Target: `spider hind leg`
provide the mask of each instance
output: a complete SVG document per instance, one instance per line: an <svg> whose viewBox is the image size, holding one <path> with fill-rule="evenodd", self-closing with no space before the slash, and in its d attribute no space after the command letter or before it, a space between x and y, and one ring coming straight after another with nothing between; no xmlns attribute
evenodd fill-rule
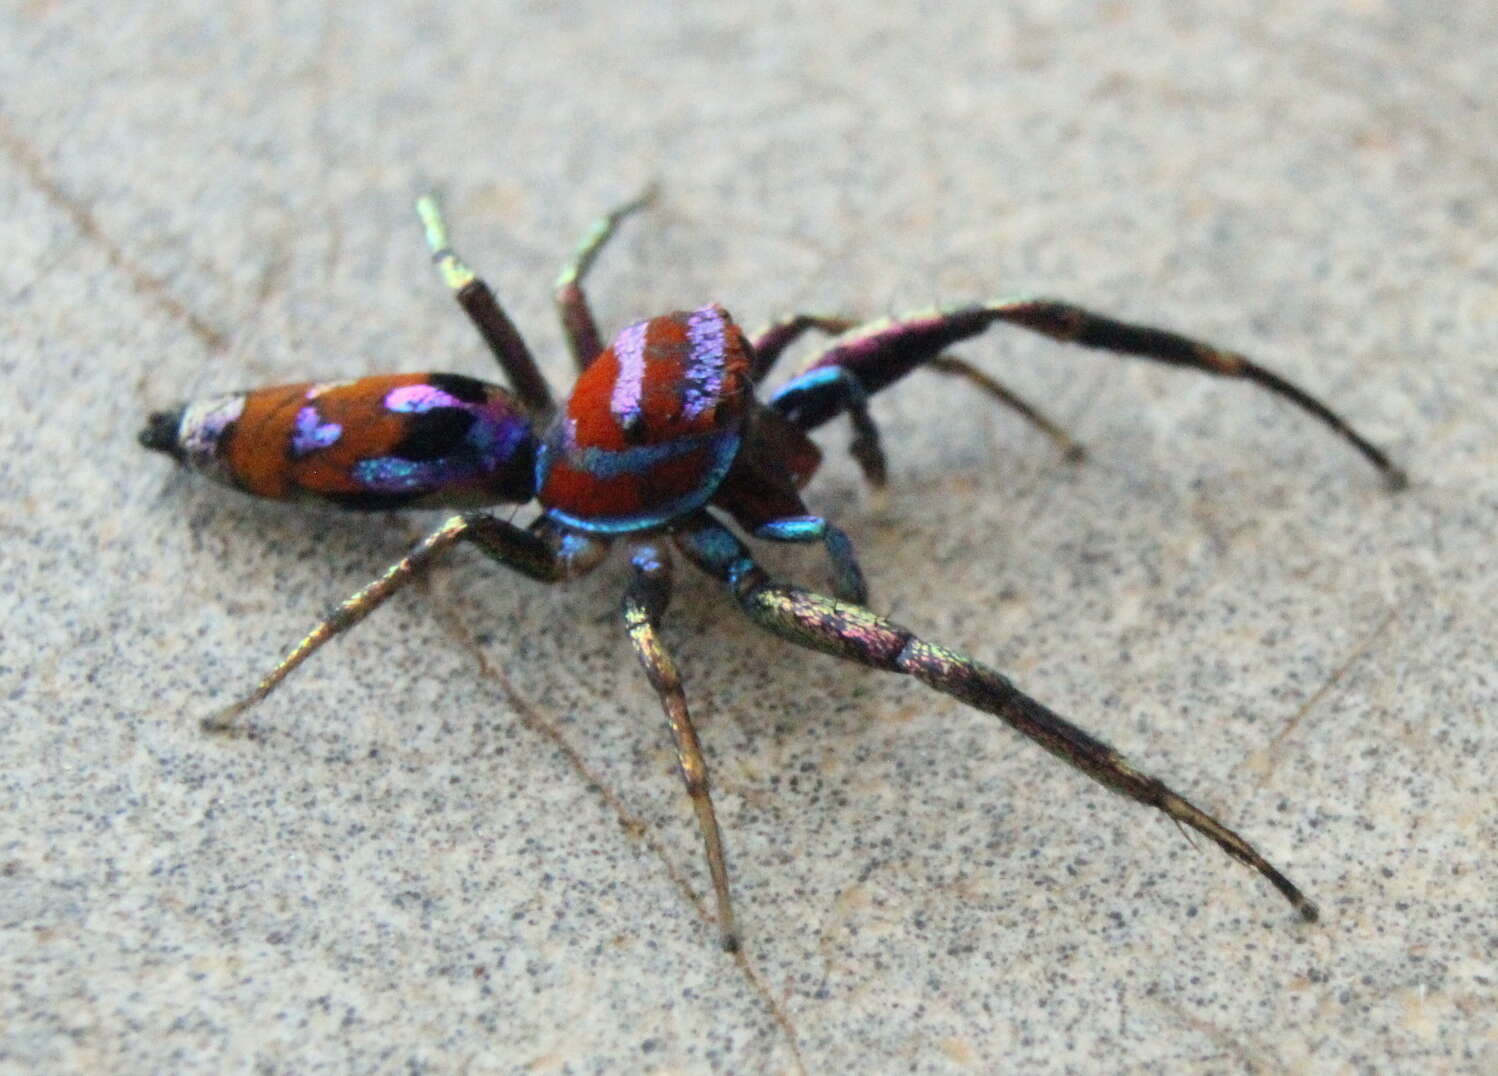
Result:
<svg viewBox="0 0 1498 1076"><path fill-rule="evenodd" d="M555 532L544 522L527 531L482 512L455 515L418 543L409 553L343 602L332 613L321 621L246 695L200 722L205 732L232 733L243 731L237 722L245 712L267 697L290 673L331 639L353 627L432 565L436 559L461 541L471 542L491 558L537 581L553 583L584 573L600 562L608 543Z"/></svg>

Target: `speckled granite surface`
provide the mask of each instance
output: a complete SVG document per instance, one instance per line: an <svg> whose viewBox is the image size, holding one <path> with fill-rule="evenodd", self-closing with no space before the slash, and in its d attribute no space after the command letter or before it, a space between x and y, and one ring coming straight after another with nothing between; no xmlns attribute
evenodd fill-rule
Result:
<svg viewBox="0 0 1498 1076"><path fill-rule="evenodd" d="M295 5L9 5L0 16L0 515L5 565L0 590L0 1067L18 1071L962 1072L996 1070L1491 1071L1498 1063L1496 604L1498 597L1498 202L1494 198L1498 18L1487 5L1241 4L1200 22L1149 4L1004 7L973 1L921 20L908 5L697 15L509 6L457 18L405 4L312 14ZM870 314L1032 288L1239 346L1328 397L1412 469L1416 486L1395 497L1336 439L1252 389L996 331L962 353L1049 406L1093 451L1083 467L958 385L919 376L877 404L894 465L886 503L870 503L830 431L831 463L811 494L858 542L881 611L991 662L1242 829L1322 902L1324 922L1304 927L1259 880L1149 812L1100 791L984 717L919 688L756 637L705 582L683 578L667 631L702 723L748 946L739 960L714 948L705 872L663 724L617 621L618 566L565 589L542 591L466 555L330 649L257 713L258 741L205 739L195 720L252 681L317 614L365 580L432 520L285 510L182 479L133 443L144 413L186 395L300 378L435 367L485 374L488 362L429 270L409 201L429 184L445 193L461 248L493 281L555 375L567 369L547 296L554 267L591 214L657 176L662 203L607 252L591 291L604 324L717 298L750 325L797 305ZM783 550L767 558L788 574L819 580L817 557Z"/></svg>

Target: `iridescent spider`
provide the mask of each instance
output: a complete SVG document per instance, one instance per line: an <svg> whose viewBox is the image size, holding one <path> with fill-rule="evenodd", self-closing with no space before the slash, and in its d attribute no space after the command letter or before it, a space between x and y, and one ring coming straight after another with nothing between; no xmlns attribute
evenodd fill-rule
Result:
<svg viewBox="0 0 1498 1076"><path fill-rule="evenodd" d="M1191 827L1264 876L1309 921L1317 906L1241 837L1099 740L1023 693L997 671L929 642L867 609L864 578L846 534L806 508L799 493L821 461L808 432L846 413L854 430L851 452L872 484L885 482L885 459L867 399L920 366L963 377L1033 421L1075 455L1070 439L1016 395L944 349L1003 321L1067 342L1252 381L1305 409L1345 438L1396 487L1405 480L1390 460L1317 399L1240 355L1160 329L1124 323L1054 299L1016 298L947 308L867 324L803 314L781 319L750 340L719 305L637 321L604 348L580 283L619 221L646 202L639 198L599 219L557 278L555 297L579 375L571 393L559 406L521 337L490 291L452 252L436 203L428 196L417 203L435 264L508 377L512 391L457 374L417 373L287 385L202 400L152 415L139 441L219 481L264 498L310 497L357 510L538 502L540 515L525 528L474 509L455 515L320 623L246 696L203 723L211 731L226 731L326 641L353 626L458 542L470 542L498 562L540 582L558 583L594 569L617 538L632 548L632 575L622 603L627 630L666 716L706 850L724 949L738 947L725 860L705 763L676 668L658 633L671 591L671 546L723 585L754 624L799 645L916 679L1002 720L1103 785ZM833 598L771 579L723 520L724 514L756 540L823 543L831 566ZM785 348L809 329L839 335L764 403L754 393Z"/></svg>

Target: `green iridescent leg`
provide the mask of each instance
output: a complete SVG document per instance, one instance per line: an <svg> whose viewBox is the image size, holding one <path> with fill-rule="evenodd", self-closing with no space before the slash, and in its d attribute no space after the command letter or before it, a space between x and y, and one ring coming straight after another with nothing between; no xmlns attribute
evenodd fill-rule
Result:
<svg viewBox="0 0 1498 1076"><path fill-rule="evenodd" d="M594 221L557 277L554 286L554 298L569 346L578 369L583 371L603 349L603 343L581 286L583 280L601 249L613 234L622 220L651 203L657 191L652 186L635 198L609 211Z"/></svg>
<svg viewBox="0 0 1498 1076"><path fill-rule="evenodd" d="M1229 855L1260 872L1310 922L1317 918L1317 906L1245 840L1154 777L1133 768L1120 753L1019 690L998 672L971 659L922 640L908 630L862 607L773 581L749 556L747 550L731 533L703 513L675 534L679 547L701 568L726 583L740 608L759 626L796 644L882 670L906 674L977 709L990 712L1061 759L1112 790L1154 808L1209 838Z"/></svg>
<svg viewBox="0 0 1498 1076"><path fill-rule="evenodd" d="M504 370L517 394L530 408L538 412L549 410L553 403L551 391L518 330L500 306L490 287L461 261L450 246L446 225L434 196L426 195L417 200L416 206L434 262L442 277Z"/></svg>
<svg viewBox="0 0 1498 1076"><path fill-rule="evenodd" d="M378 577L341 603L335 611L315 626L249 694L201 722L205 732L235 732L239 716L269 695L286 676L332 638L348 630L431 565L435 559L460 541L470 542L498 562L540 582L555 583L590 570L602 559L606 542L581 548L573 541L547 532L524 530L483 513L468 513L452 517Z"/></svg>
<svg viewBox="0 0 1498 1076"><path fill-rule="evenodd" d="M624 600L624 615L629 635L644 669L664 708L676 749L680 771L697 817L716 897L721 945L727 951L737 951L740 943L731 901L723 844L710 793L709 774L674 661L664 648L657 629L670 598L671 576L667 550L643 546L633 558L634 575Z"/></svg>

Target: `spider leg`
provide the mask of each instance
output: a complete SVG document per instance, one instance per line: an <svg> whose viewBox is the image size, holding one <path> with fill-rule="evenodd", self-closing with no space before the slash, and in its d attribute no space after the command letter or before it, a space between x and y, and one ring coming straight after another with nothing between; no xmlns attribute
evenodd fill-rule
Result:
<svg viewBox="0 0 1498 1076"><path fill-rule="evenodd" d="M591 570L602 558L608 546L603 541L556 531L543 521L528 531L484 513L475 512L455 515L415 545L407 555L390 566L384 573L342 602L335 611L315 626L250 693L201 722L206 732L237 732L236 718L273 692L286 676L332 638L348 630L431 565L435 559L460 541L471 542L494 560L540 582L555 583Z"/></svg>
<svg viewBox="0 0 1498 1076"><path fill-rule="evenodd" d="M868 394L855 374L842 366L827 366L811 370L793 379L776 392L767 405L797 425L803 425L798 417L807 411L835 408L834 413L847 412L854 430L854 437L848 449L872 486L881 489L887 482L887 464L878 430L868 410Z"/></svg>
<svg viewBox="0 0 1498 1076"><path fill-rule="evenodd" d="M860 604L867 600L867 585L851 542L843 531L820 516L803 515L777 519L763 524L753 531L753 536L763 540L794 543L823 542L832 568L832 580L834 592L839 600Z"/></svg>
<svg viewBox="0 0 1498 1076"><path fill-rule="evenodd" d="M846 410L855 429L850 451L872 486L882 488L887 482L887 466L876 425L868 412L868 396L857 376L844 365L815 365L778 389L768 404L805 429L801 415L818 415L831 408L833 414ZM941 373L964 378L1038 427L1058 445L1067 460L1078 461L1085 457L1085 449L1052 420L1003 384L960 358L939 354L924 365ZM810 329L838 334L854 326L845 319L798 313L778 320L759 332L754 344L755 355L754 380L758 384L785 348Z"/></svg>
<svg viewBox="0 0 1498 1076"><path fill-rule="evenodd" d="M870 396L922 365L932 363L949 345L982 332L996 322L1006 322L1066 342L1250 381L1294 403L1340 435L1381 472L1389 486L1400 489L1407 481L1404 472L1325 404L1277 374L1236 353L1162 329L1123 322L1059 300L1019 297L965 306L930 310L899 319L873 322L833 342L812 360L804 377L822 368L839 367L852 372ZM838 415L845 404L839 396L828 394L804 399L794 418L803 429L812 429Z"/></svg>
<svg viewBox="0 0 1498 1076"><path fill-rule="evenodd" d="M834 415L846 411L855 430L850 451L873 487L883 487L887 479L887 467L876 425L868 412L868 393L857 375L845 365L815 365L779 388L767 404L803 430L812 428ZM960 358L942 353L924 363L926 368L967 380L1032 423L1056 443L1067 460L1075 462L1085 457L1085 449L1058 425L1003 384Z"/></svg>
<svg viewBox="0 0 1498 1076"><path fill-rule="evenodd" d="M605 213L593 222L558 275L554 285L554 300L571 351L579 371L584 370L603 349L603 343L581 286L583 280L597 256L624 218L652 203L656 192L653 185L633 199Z"/></svg>
<svg viewBox="0 0 1498 1076"><path fill-rule="evenodd" d="M794 543L822 542L829 560L833 592L846 601L867 601L867 586L850 540L844 532L826 519L812 514L800 496L797 477L786 464L784 434L804 443L815 454L810 470L820 457L812 443L774 412L764 408L758 416L750 441L743 446L711 503L729 513L741 528L761 540ZM878 449L877 435L870 426L874 450ZM882 454L877 459L882 468Z"/></svg>
<svg viewBox="0 0 1498 1076"><path fill-rule="evenodd" d="M516 327L500 306L492 290L456 254L450 246L446 225L434 196L426 195L417 200L416 208L423 225L427 243L439 272L499 363L523 402L536 412L549 410L553 403L550 388Z"/></svg>
<svg viewBox="0 0 1498 1076"><path fill-rule="evenodd" d="M964 360L955 356L942 354L925 364L928 369L964 379L999 402L1012 409L1035 426L1055 443L1069 462L1079 462L1086 457L1086 449L1050 418L995 378Z"/></svg>
<svg viewBox="0 0 1498 1076"><path fill-rule="evenodd" d="M754 361L751 371L751 380L757 385L773 366L785 349L807 332L813 330L829 334L839 334L856 326L858 322L853 319L810 313L795 313L780 318L761 328L752 338Z"/></svg>
<svg viewBox="0 0 1498 1076"><path fill-rule="evenodd" d="M711 797L708 770L689 711L677 668L659 636L659 623L669 602L671 586L669 550L663 547L642 546L632 559L633 575L622 606L628 633L652 687L659 696L675 744L680 772L696 813L716 897L721 946L727 952L737 951L740 943L732 907L723 845Z"/></svg>
<svg viewBox="0 0 1498 1076"><path fill-rule="evenodd" d="M996 716L1050 752L1112 790L1153 808L1212 840L1230 856L1260 872L1309 922L1317 919L1317 906L1243 838L1152 776L1135 769L1120 753L1019 690L1000 673L971 659L922 640L908 630L863 608L772 580L750 557L747 550L726 528L701 513L674 535L680 548L697 565L726 584L741 610L759 627L799 645L882 670L910 675L932 688Z"/></svg>

